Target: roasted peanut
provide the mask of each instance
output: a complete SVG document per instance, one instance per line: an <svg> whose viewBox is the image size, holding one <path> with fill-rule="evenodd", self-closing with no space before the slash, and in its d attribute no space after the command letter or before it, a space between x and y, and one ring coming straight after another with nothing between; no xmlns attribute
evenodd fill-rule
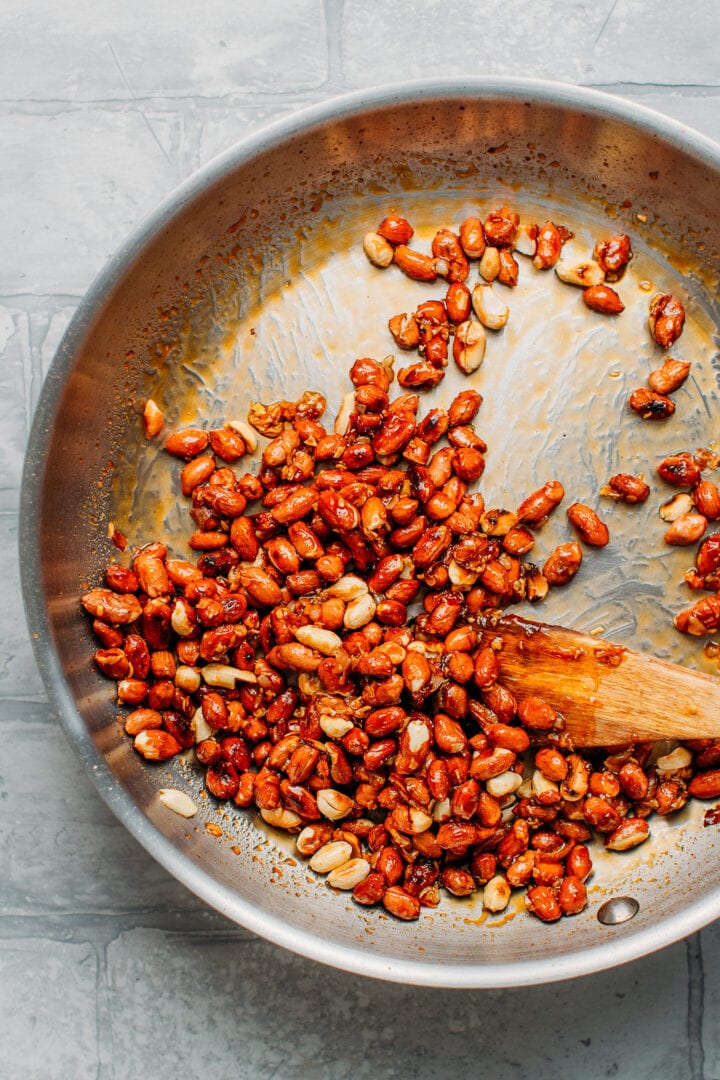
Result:
<svg viewBox="0 0 720 1080"><path fill-rule="evenodd" d="M483 907L487 910L493 913L499 913L506 909L511 897L511 891L509 883L506 877L502 875L496 875L486 883L483 893Z"/></svg>
<svg viewBox="0 0 720 1080"><path fill-rule="evenodd" d="M682 303L670 294L660 294L653 297L650 304L649 323L650 332L655 341L663 348L668 348L678 339L682 332L685 320L685 311Z"/></svg>
<svg viewBox="0 0 720 1080"><path fill-rule="evenodd" d="M161 431L164 425L164 414L153 399L149 398L145 404L143 412L143 420L145 436L148 439L155 438Z"/></svg>
<svg viewBox="0 0 720 1080"><path fill-rule="evenodd" d="M483 227L481 220L477 217L469 217L461 223L459 231L459 239L462 248L468 258L481 258L485 250L486 245Z"/></svg>
<svg viewBox="0 0 720 1080"><path fill-rule="evenodd" d="M382 237L394 245L401 244L407 244L414 234L414 230L408 221L404 217L394 214L390 214L381 221L377 229L377 233Z"/></svg>
<svg viewBox="0 0 720 1080"><path fill-rule="evenodd" d="M608 240L598 241L595 246L595 257L610 281L617 280L632 257L632 253L630 237L625 234L612 235Z"/></svg>
<svg viewBox="0 0 720 1080"><path fill-rule="evenodd" d="M479 368L484 360L486 344L486 335L481 323L471 320L467 320L457 326L453 344L453 358L458 368L465 374L470 374Z"/></svg>
<svg viewBox="0 0 720 1080"><path fill-rule="evenodd" d="M610 477L606 488L602 489L601 494L624 501L629 504L641 503L646 501L650 493L650 489L643 477L620 473Z"/></svg>
<svg viewBox="0 0 720 1080"><path fill-rule="evenodd" d="M508 248L500 248L498 252L498 264L497 281L509 287L513 287L517 285L519 270L518 264L511 252Z"/></svg>
<svg viewBox="0 0 720 1080"><path fill-rule="evenodd" d="M577 572L582 561L582 551L575 542L558 545L550 555L543 566L543 574L549 585L558 586L567 584Z"/></svg>
<svg viewBox="0 0 720 1080"><path fill-rule="evenodd" d="M410 248L404 244L400 244L394 249L393 260L406 275L418 281L434 281L437 276L434 259L420 252Z"/></svg>
<svg viewBox="0 0 720 1080"><path fill-rule="evenodd" d="M498 277L501 267L500 250L494 246L487 246L480 260L478 267L479 274L485 281L490 282L494 281Z"/></svg>
<svg viewBox="0 0 720 1080"><path fill-rule="evenodd" d="M693 491L693 500L698 513L702 514L707 520L712 521L720 519L720 493L714 482L704 479L699 482L695 487Z"/></svg>
<svg viewBox="0 0 720 1080"><path fill-rule="evenodd" d="M587 307L594 311L605 314L617 314L624 311L624 305L616 292L605 284L595 284L584 290L583 295L583 300Z"/></svg>
<svg viewBox="0 0 720 1080"><path fill-rule="evenodd" d="M127 717L125 724L125 730L128 735L136 736L141 732L152 729L157 729L161 727L163 722L162 713L154 709L146 708L136 708Z"/></svg>
<svg viewBox="0 0 720 1080"><path fill-rule="evenodd" d="M458 236L448 229L440 229L433 238L431 247L432 253L436 260L442 260L448 264L448 271L446 276L450 282L462 282L467 278L469 271L469 264Z"/></svg>
<svg viewBox="0 0 720 1080"><path fill-rule="evenodd" d="M649 835L649 827L647 821L643 818L636 817L632 818L626 818L604 839L604 846L611 850L622 851L630 849L645 841Z"/></svg>
<svg viewBox="0 0 720 1080"><path fill-rule="evenodd" d="M404 313L393 316L388 323L388 327L397 345L402 348L410 350L418 347L420 340L420 328L416 318L413 314Z"/></svg>
<svg viewBox="0 0 720 1080"><path fill-rule="evenodd" d="M675 405L669 397L649 389L639 388L631 393L628 400L629 407L644 419L657 420L667 419L675 413Z"/></svg>
<svg viewBox="0 0 720 1080"><path fill-rule="evenodd" d="M318 502L318 493L308 488L301 488L293 492L271 509L272 518L280 525L289 525L299 521L315 508Z"/></svg>
<svg viewBox="0 0 720 1080"><path fill-rule="evenodd" d="M587 898L585 886L580 879L569 874L560 883L557 898L558 905L563 915L567 916L577 914L587 906Z"/></svg>
<svg viewBox="0 0 720 1080"><path fill-rule="evenodd" d="M573 503L567 510L568 517L582 540L590 546L603 547L609 543L610 536L608 528L591 508L579 503Z"/></svg>
<svg viewBox="0 0 720 1080"><path fill-rule="evenodd" d="M699 773L693 777L688 785L689 794L696 798L707 799L720 797L720 768Z"/></svg>
<svg viewBox="0 0 720 1080"><path fill-rule="evenodd" d="M461 281L454 281L449 285L445 300L448 317L452 322L459 323L466 321L469 317L472 304L470 291Z"/></svg>
<svg viewBox="0 0 720 1080"><path fill-rule="evenodd" d="M238 432L231 426L227 425L220 429L210 430L209 435L210 446L216 456L227 463L234 463L244 456L246 452L246 445L244 440Z"/></svg>
<svg viewBox="0 0 720 1080"><path fill-rule="evenodd" d="M437 385L445 376L442 370L425 361L421 361L406 368L401 369L398 373L398 383L405 388L427 389Z"/></svg>
<svg viewBox="0 0 720 1080"><path fill-rule="evenodd" d="M96 618L104 621L114 626L127 625L136 621L142 615L142 609L136 597L132 595L119 595L109 589L97 588L91 590L83 595L81 602L86 611Z"/></svg>
<svg viewBox="0 0 720 1080"><path fill-rule="evenodd" d="M703 577L715 572L720 566L720 534L713 534L705 540L699 549L696 558L696 566L699 574Z"/></svg>
<svg viewBox="0 0 720 1080"><path fill-rule="evenodd" d="M605 272L598 262L584 258L572 250L565 250L555 266L556 275L563 281L584 288L601 287L605 279Z"/></svg>
<svg viewBox="0 0 720 1080"><path fill-rule="evenodd" d="M420 901L400 886L394 885L387 889L382 900L383 905L389 913L402 920L409 921L419 918L421 908Z"/></svg>
<svg viewBox="0 0 720 1080"><path fill-rule="evenodd" d="M658 475L666 482L675 486L686 487L693 487L701 481L701 471L692 455L685 452L665 457L657 467Z"/></svg>
<svg viewBox="0 0 720 1080"><path fill-rule="evenodd" d="M534 730L550 730L556 725L557 715L554 709L545 701L534 695L529 695L518 702L518 716L523 725Z"/></svg>
<svg viewBox="0 0 720 1080"><path fill-rule="evenodd" d="M118 647L96 650L94 657L95 664L107 677L118 680L124 679L130 675L132 669L129 659L123 650Z"/></svg>
<svg viewBox="0 0 720 1080"><path fill-rule="evenodd" d="M550 887L543 885L537 885L527 890L527 902L528 910L545 922L555 921L561 917L562 911L553 891Z"/></svg>
<svg viewBox="0 0 720 1080"><path fill-rule="evenodd" d="M689 608L679 613L673 621L678 630L696 636L701 636L713 633L720 628L720 597L710 596L700 600Z"/></svg>
<svg viewBox="0 0 720 1080"><path fill-rule="evenodd" d="M665 543L677 546L686 546L694 543L701 538L707 528L707 520L703 515L696 513L685 513L674 520L664 534Z"/></svg>
<svg viewBox="0 0 720 1080"><path fill-rule="evenodd" d="M660 368L651 372L648 378L649 387L655 392L662 395L668 395L681 386L687 378L691 367L691 363L669 357Z"/></svg>
<svg viewBox="0 0 720 1080"><path fill-rule="evenodd" d="M483 400L481 395L475 390L465 390L458 394L450 405L448 412L450 426L455 427L471 423L478 411Z"/></svg>
<svg viewBox="0 0 720 1080"><path fill-rule="evenodd" d="M390 265L393 260L394 250L392 244L379 233L370 231L366 233L363 242L363 250L370 261L377 267L384 268Z"/></svg>
<svg viewBox="0 0 720 1080"><path fill-rule="evenodd" d="M517 518L518 522L536 526L542 524L547 518L553 509L557 507L564 497L564 488L558 481L550 481L541 488L526 498L519 506L517 512Z"/></svg>
<svg viewBox="0 0 720 1080"><path fill-rule="evenodd" d="M187 460L195 457L203 452L208 445L209 439L207 432L194 428L190 428L183 431L174 432L165 443L165 450L172 455Z"/></svg>
<svg viewBox="0 0 720 1080"><path fill-rule="evenodd" d="M568 773L569 766L567 761L559 751L550 747L546 747L539 750L535 756L535 762L536 768L540 770L543 775L550 780L560 782L564 780Z"/></svg>
<svg viewBox="0 0 720 1080"><path fill-rule="evenodd" d="M482 325L490 329L498 330L505 326L508 320L509 308L493 290L491 285L480 283L473 288L472 295L472 307Z"/></svg>
<svg viewBox="0 0 720 1080"><path fill-rule="evenodd" d="M502 207L490 213L484 223L483 230L488 243L498 248L505 247L513 247L519 224L519 215L514 211L506 207Z"/></svg>
<svg viewBox="0 0 720 1080"><path fill-rule="evenodd" d="M148 761L165 761L179 753L181 749L180 743L169 733L160 729L144 728L134 737L134 748Z"/></svg>
<svg viewBox="0 0 720 1080"><path fill-rule="evenodd" d="M535 252L533 259L533 265L538 269L543 270L551 268L556 265L561 255L563 239L558 227L551 221L547 221L544 225L537 230Z"/></svg>

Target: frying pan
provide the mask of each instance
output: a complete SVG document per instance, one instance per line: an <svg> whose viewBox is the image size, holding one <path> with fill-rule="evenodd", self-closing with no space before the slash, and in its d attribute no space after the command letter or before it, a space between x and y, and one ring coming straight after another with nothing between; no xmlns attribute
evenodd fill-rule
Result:
<svg viewBox="0 0 720 1080"><path fill-rule="evenodd" d="M699 803L670 819L653 819L651 840L637 851L598 857L585 913L549 927L526 915L518 899L502 917L484 915L480 900L446 900L415 923L402 925L382 911L361 909L308 871L287 837L275 835L250 815L201 797L202 779L190 760L151 767L137 756L118 722L112 687L90 662L93 646L77 600L87 583L98 581L114 550L107 536L110 521L136 545L161 537L184 556L191 523L176 493L176 464L143 437L141 413L149 395L165 410L168 429L195 422L208 427L246 414L249 401L297 397L305 387L324 391L331 415L348 387L346 373L356 356L392 353L386 319L441 291L368 264L361 239L392 208L413 221L421 247L438 227L506 203L531 220L564 223L589 255L595 238L629 232L636 255L620 289L627 309L618 320L589 315L577 290L523 263L506 330L490 336L485 364L470 380L486 398L478 421L490 449L482 488L491 505L510 505L554 475L575 499L592 502L612 471L646 472L666 453L712 443L718 393L715 345L717 278L720 267L719 148L676 122L601 94L551 83L477 78L417 83L366 91L297 113L229 150L181 186L113 257L77 311L48 374L33 425L23 480L20 544L24 598L38 663L62 724L101 795L125 826L166 869L217 910L261 936L324 963L375 977L443 987L500 987L569 978L631 960L685 936L720 915L720 866L715 829L703 827ZM541 617L587 630L600 627L613 639L715 672L696 639L684 639L671 629L671 613L690 602L681 584L689 553L664 547L657 506L665 494L656 481L646 507L607 506L613 544L587 558L572 587L553 593ZM650 291L673 291L686 303L688 324L675 352L693 361L692 376L676 397L678 414L666 424L646 424L626 412L627 395L661 359L644 325ZM158 802L160 787L178 787L193 794L201 812L186 821ZM634 918L607 925L596 917L605 900L621 897ZM431 402L445 405L467 381L451 371ZM561 514L539 538L546 551L569 535Z"/></svg>

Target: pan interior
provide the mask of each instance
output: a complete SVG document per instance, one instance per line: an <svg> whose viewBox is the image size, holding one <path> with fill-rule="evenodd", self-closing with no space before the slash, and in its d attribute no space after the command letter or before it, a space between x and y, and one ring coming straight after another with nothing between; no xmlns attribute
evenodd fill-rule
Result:
<svg viewBox="0 0 720 1080"><path fill-rule="evenodd" d="M38 565L25 573L29 612L36 614L47 671L62 669L62 715L73 740L98 773L105 798L121 799L124 821L175 874L231 917L292 948L369 974L469 985L557 978L638 954L688 932L688 896L703 901L701 920L717 914L718 878L712 829L704 829L698 804L671 820L652 818L652 840L634 853L598 856L586 912L551 929L526 916L519 895L501 917L483 914L480 899L444 901L414 924L400 925L380 911L363 911L306 870L289 839L270 832L248 815L203 797L201 775L190 759L152 768L138 759L118 722L110 685L92 669L90 638L76 600L88 581L96 581L114 550L107 536L110 521L135 545L161 538L177 556L187 557L191 522L177 492L178 464L142 436L141 412L148 395L165 411L167 430L186 425L209 427L246 414L250 400L295 399L305 388L323 391L331 418L350 385L346 375L355 357L396 354L395 369L411 361L398 353L386 327L387 319L445 291L369 265L361 240L391 208L409 217L417 232L413 244L426 250L435 230L505 203L527 220L565 224L588 257L598 237L629 232L636 255L618 288L627 310L616 320L587 312L578 290L522 260L518 288L496 287L511 308L507 328L489 335L485 364L468 380L453 369L421 407L447 405L459 389L475 386L485 398L476 426L490 447L481 487L489 506L512 506L549 478L561 479L568 498L597 505L599 489L613 472L645 473L654 491L643 508L601 503L613 540L604 551L589 551L576 582L525 614L572 626L715 673L698 642L673 631L671 615L694 599L682 583L689 552L664 546L657 505L672 493L652 476L656 462L668 453L713 446L718 400L715 302L720 228L707 183L718 175L668 137L600 110L592 98L575 105L515 92L387 98L361 109L357 105L239 149L195 180L127 251L87 300L63 344L39 412L28 476L37 476L37 505L25 505L26 530L37 529ZM692 376L676 397L677 415L666 424L644 423L626 411L627 397L663 359L645 328L649 297L669 291L686 301L687 326L673 354L692 361ZM195 793L202 812L188 823L161 806L157 791L170 785ZM628 923L606 926L596 920L597 907L616 893L637 899L640 912ZM538 533L537 563L571 533L563 514L558 514Z"/></svg>

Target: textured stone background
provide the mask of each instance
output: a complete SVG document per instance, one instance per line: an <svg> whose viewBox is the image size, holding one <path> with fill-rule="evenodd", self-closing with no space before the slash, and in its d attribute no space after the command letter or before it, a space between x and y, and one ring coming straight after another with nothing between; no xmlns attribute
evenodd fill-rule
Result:
<svg viewBox="0 0 720 1080"><path fill-rule="evenodd" d="M34 404L57 343L85 289L124 236L183 178L217 152L273 119L346 90L425 75L494 73L544 77L601 88L667 113L720 139L720 8L715 0L576 0L481 0L469 6L437 0L203 0L68 0L3 0L0 10L0 421L0 539L7 574L0 644L0 1076L9 1080L118 1080L195 1078L438 1078L476 1076L642 1080L711 1080L720 1076L720 930L717 926L624 969L568 983L516 991L452 992L379 984L319 967L262 942L210 911L150 860L101 804L55 721L33 661L21 605L16 554L17 504L22 458Z"/></svg>

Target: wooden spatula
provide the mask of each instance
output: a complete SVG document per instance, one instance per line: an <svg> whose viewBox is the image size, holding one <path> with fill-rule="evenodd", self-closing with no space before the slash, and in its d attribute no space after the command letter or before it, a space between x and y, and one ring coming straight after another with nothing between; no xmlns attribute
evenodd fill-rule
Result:
<svg viewBox="0 0 720 1080"><path fill-rule="evenodd" d="M503 643L498 653L501 672L499 681L518 697L537 694L564 716L564 727L576 746L608 746L662 739L720 738L720 679L566 628L529 621L516 616L505 616L483 627L482 645Z"/></svg>

